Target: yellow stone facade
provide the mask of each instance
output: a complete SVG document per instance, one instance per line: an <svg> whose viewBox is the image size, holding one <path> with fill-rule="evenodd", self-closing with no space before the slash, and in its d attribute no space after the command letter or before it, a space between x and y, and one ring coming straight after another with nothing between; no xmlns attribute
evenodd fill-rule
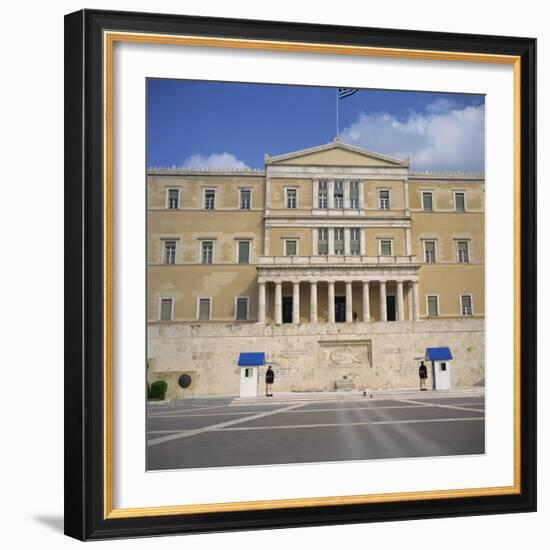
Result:
<svg viewBox="0 0 550 550"><path fill-rule="evenodd" d="M265 156L265 170L233 171L202 171L150 168L147 179L147 311L150 333L160 334L165 326L208 326L209 335L221 323L226 334L228 324L268 326L318 324L337 333L339 324L402 323L423 321L484 319L484 179L482 175L423 173L411 172L408 162L353 147L336 140L330 144L276 157ZM151 366L161 360L149 354ZM210 393L212 389L205 388L197 393Z"/></svg>

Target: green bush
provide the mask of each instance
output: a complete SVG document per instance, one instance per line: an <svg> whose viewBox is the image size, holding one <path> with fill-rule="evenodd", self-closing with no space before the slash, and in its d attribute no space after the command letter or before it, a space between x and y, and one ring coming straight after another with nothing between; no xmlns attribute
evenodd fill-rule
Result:
<svg viewBox="0 0 550 550"><path fill-rule="evenodd" d="M148 394L149 399L158 400L164 400L165 398L168 386L167 382L160 380L152 383L149 387L149 396Z"/></svg>

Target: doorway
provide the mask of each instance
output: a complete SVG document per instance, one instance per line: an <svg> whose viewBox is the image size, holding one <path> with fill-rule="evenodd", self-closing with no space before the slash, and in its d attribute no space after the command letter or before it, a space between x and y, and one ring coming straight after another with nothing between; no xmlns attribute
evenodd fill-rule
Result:
<svg viewBox="0 0 550 550"><path fill-rule="evenodd" d="M293 311L293 296L284 296L282 299L282 323L292 323Z"/></svg>
<svg viewBox="0 0 550 550"><path fill-rule="evenodd" d="M396 321L396 317L395 296L393 295L387 295L386 299L387 315L387 321Z"/></svg>
<svg viewBox="0 0 550 550"><path fill-rule="evenodd" d="M346 308L346 300L345 296L335 296L335 322L345 322Z"/></svg>

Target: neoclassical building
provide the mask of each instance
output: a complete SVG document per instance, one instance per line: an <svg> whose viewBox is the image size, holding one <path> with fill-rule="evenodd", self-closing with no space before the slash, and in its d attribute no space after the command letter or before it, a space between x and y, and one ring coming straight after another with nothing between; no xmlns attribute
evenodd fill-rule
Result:
<svg viewBox="0 0 550 550"><path fill-rule="evenodd" d="M408 162L348 145L338 139L328 144L279 156L264 156L265 170L233 171L197 171L174 168L149 168L147 180L148 202L148 354L149 378L168 378L174 396L238 393L237 355L241 351L263 351L279 369L280 390L328 390L343 387L406 387L415 384L414 358L422 355L424 345L445 344L455 349L455 384L483 383L484 257L484 177L475 174L413 173ZM469 349L468 365L461 367L460 353ZM177 382L182 373L188 373L186 388ZM396 344L389 354L388 341Z"/></svg>

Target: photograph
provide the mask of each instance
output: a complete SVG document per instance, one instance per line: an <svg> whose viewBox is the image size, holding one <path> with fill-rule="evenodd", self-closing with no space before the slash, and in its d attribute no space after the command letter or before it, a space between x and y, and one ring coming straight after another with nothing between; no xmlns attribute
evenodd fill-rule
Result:
<svg viewBox="0 0 550 550"><path fill-rule="evenodd" d="M485 94L232 82L166 78L146 78L146 259L146 356L141 367L146 384L146 464L149 471L482 455L486 452L485 407Z"/></svg>

